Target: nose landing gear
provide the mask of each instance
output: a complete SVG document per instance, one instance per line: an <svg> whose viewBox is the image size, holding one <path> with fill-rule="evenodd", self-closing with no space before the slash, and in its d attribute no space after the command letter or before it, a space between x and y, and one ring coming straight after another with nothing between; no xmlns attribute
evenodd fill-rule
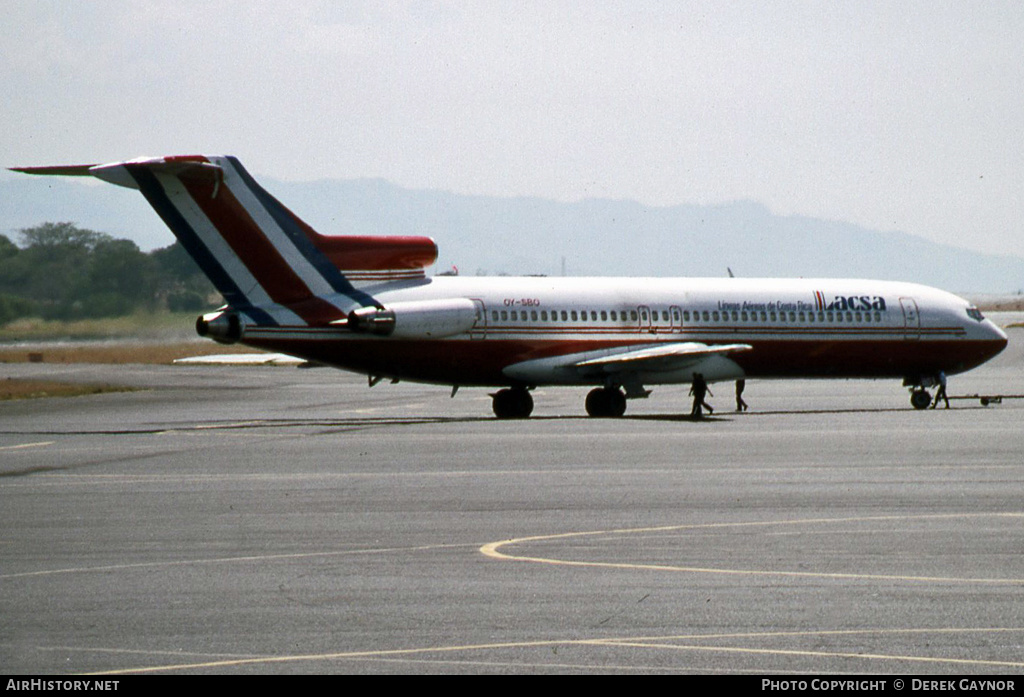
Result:
<svg viewBox="0 0 1024 697"><path fill-rule="evenodd" d="M932 398L929 392L921 387L912 391L911 396L911 403L914 408L919 410L928 408L931 403Z"/></svg>
<svg viewBox="0 0 1024 697"><path fill-rule="evenodd" d="M945 384L945 377L941 372L938 376L926 374L905 377L903 381L903 385L911 389L910 400L914 409L921 410L928 408L932 402L932 395L927 389L939 385L941 389Z"/></svg>

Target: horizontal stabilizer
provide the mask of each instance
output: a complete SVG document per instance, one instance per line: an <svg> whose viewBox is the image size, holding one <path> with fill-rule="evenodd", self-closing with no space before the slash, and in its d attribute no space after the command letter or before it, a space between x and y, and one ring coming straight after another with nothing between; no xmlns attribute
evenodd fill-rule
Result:
<svg viewBox="0 0 1024 697"><path fill-rule="evenodd" d="M9 168L14 171L28 174L58 176L92 176L107 182L128 188L139 189L138 183L126 167L143 167L150 172L169 175L198 182L207 182L219 187L224 177L223 168L207 161L206 156L186 155L156 158L144 157L133 160L106 164L41 166Z"/></svg>
<svg viewBox="0 0 1024 697"><path fill-rule="evenodd" d="M36 175L67 176L92 176L91 168L98 166L94 164L88 164L86 165L68 165L46 166L22 167L14 167L8 169L11 171Z"/></svg>

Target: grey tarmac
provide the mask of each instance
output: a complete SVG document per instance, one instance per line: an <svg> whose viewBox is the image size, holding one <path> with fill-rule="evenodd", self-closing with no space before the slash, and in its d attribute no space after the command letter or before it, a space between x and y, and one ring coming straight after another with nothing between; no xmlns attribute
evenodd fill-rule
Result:
<svg viewBox="0 0 1024 697"><path fill-rule="evenodd" d="M121 383L145 390L0 404L0 665L6 673L713 673L1020 674L1024 669L1024 402L953 402L954 409L912 410L905 390L892 381L747 381L748 413L734 413L732 384L712 384L714 417L692 422L685 388L658 388L648 400L632 400L624 419L591 419L583 415L584 389L546 389L535 392L536 410L529 420L497 421L484 390L401 384L367 387L365 378L329 370L286 367L128 366L13 364L0 366L0 376ZM1024 394L1024 330L1010 329L1010 348L986 367L950 379L949 394Z"/></svg>

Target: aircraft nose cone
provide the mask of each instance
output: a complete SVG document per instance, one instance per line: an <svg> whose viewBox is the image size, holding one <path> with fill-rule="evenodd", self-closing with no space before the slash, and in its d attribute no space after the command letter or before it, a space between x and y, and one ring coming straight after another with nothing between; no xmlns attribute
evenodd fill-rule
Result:
<svg viewBox="0 0 1024 697"><path fill-rule="evenodd" d="M999 327L987 319L985 325L986 334L985 341L989 348L990 352L986 359L987 360L997 355L1005 349L1008 344L1008 338L1005 332Z"/></svg>

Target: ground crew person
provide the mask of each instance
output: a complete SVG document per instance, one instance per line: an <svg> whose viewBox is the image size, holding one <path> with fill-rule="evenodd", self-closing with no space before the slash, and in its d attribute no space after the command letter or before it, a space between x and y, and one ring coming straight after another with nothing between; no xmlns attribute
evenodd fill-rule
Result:
<svg viewBox="0 0 1024 697"><path fill-rule="evenodd" d="M946 392L947 382L945 373L941 370L938 374L938 378L939 388L936 394L933 402L931 406L933 410L937 405L940 399L944 400L946 409L949 409L949 401Z"/></svg>
<svg viewBox="0 0 1024 697"><path fill-rule="evenodd" d="M695 373L693 377L692 385L690 393L694 398L691 416L695 418L702 418L702 407L707 409L709 414L713 413L713 409L705 400L706 395L711 394L707 384L702 374Z"/></svg>

